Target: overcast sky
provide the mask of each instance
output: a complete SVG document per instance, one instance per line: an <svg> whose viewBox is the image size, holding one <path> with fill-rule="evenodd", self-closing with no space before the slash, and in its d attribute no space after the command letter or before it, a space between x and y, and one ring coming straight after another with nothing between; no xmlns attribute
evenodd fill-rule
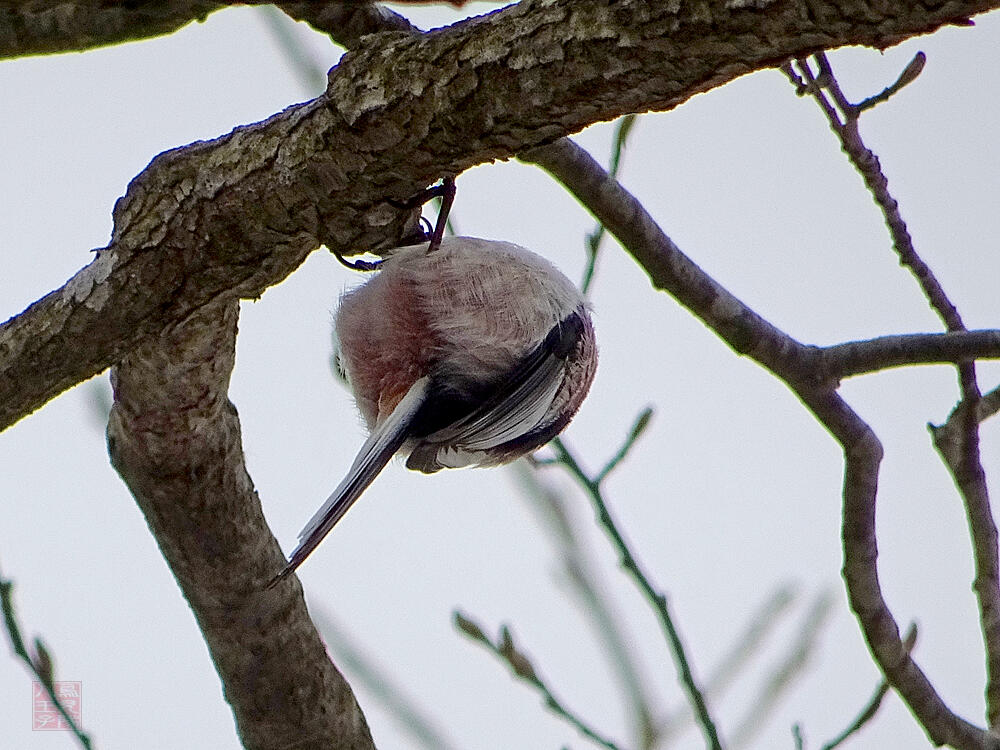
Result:
<svg viewBox="0 0 1000 750"><path fill-rule="evenodd" d="M767 647L716 709L724 733L734 731L769 668L787 651L811 601L829 591L835 604L808 668L757 737L756 748L791 748L791 723L800 721L814 749L846 726L879 681L838 578L841 459L836 445L787 390L756 365L740 359L645 277L612 241L607 243L592 293L601 355L598 379L565 440L595 469L613 453L635 416L647 404L656 410L651 428L607 485L608 499L642 560L669 597L699 674L718 663L760 603L780 586L793 585L799 596ZM455 632L450 613L459 607L493 633L505 621L564 701L627 746L631 742L617 686L586 617L569 595L559 557L513 470L455 471L424 477L393 463L300 571L311 606L330 614L463 749L494 750L588 746L489 655ZM695 98L672 112L641 117L626 153L622 179L687 254L761 314L803 342L825 344L891 333L941 330L911 278L898 266L880 216L813 103L797 97L781 73L765 70ZM107 373L68 392L0 436L0 565L16 583L18 609L28 634L42 633L56 658L58 678L83 682L84 723L102 749L238 748L232 717L194 621L136 507L107 460L100 403L107 393ZM0 320L64 283L108 241L113 203L156 153L196 140L210 139L313 96L291 70L259 8L222 11L169 37L91 52L0 62L0 249ZM877 152L922 255L936 272L970 327L1000 326L999 118L996 75L1000 14L887 50L844 50L830 56L849 95L858 100L883 89L920 49L929 57L919 81L862 120L863 135ZM950 706L981 724L983 667L964 511L927 438L926 422L943 422L956 400L956 377L948 367L924 367L851 380L842 392L886 443L879 503L880 572L889 604L902 626L915 618L922 626L917 658ZM231 396L241 415L247 464L274 531L288 552L300 529L343 475L365 435L349 395L330 375L330 322L338 296L360 278L318 251L289 279L243 309ZM541 171L519 163L476 167L459 178L454 217L462 233L526 244L579 279L591 218ZM563 490L608 594L631 635L653 694L665 714L683 701L653 614L620 572L583 496L554 469L549 479ZM17 660L0 658L0 747L22 750L71 747L68 736L30 731L30 680ZM854 746L919 748L928 743L894 696ZM418 748L368 690L358 686L359 699L381 748ZM996 419L983 428L983 452L994 491L1000 464L1000 432ZM473 4L461 9L405 9L423 27L486 9ZM335 65L339 51L301 25L295 30L321 66ZM612 129L602 124L578 136L597 158L606 161ZM1000 368L981 366L984 391L1000 381ZM702 746L691 730L680 746Z"/></svg>

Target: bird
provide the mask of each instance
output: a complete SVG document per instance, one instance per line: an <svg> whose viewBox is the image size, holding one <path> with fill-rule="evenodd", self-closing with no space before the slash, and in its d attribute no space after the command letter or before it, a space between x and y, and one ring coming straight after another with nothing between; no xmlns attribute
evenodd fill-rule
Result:
<svg viewBox="0 0 1000 750"><path fill-rule="evenodd" d="M597 366L597 348L589 304L576 286L547 259L511 242L463 236L441 237L440 231L428 241L387 251L368 282L343 294L334 321L335 356L370 433L342 481L299 534L299 543L271 585L287 577L308 557L395 455L406 456L406 468L429 474L445 468L504 465L541 447L564 429L580 407L591 386Z"/></svg>

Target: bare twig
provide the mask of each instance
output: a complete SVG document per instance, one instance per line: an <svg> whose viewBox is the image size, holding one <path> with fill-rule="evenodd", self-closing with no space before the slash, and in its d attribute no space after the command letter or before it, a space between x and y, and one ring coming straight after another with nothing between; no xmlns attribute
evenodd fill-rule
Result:
<svg viewBox="0 0 1000 750"><path fill-rule="evenodd" d="M994 730L1000 726L1000 557L998 553L998 531L993 517L984 470L980 459L978 426L981 413L989 413L999 399L992 399L987 404L980 398L973 371L969 376L966 392L973 398L964 398L953 411L943 428L929 426L934 446L948 469L965 503L967 520L973 544L973 551L976 571L973 586L980 609L980 620L986 651L987 670L986 703L987 722Z"/></svg>
<svg viewBox="0 0 1000 750"><path fill-rule="evenodd" d="M631 429L619 449L593 478L593 482L596 486L600 486L609 474L624 460L635 443L648 428L654 412L651 407L646 407L640 413L635 420Z"/></svg>
<svg viewBox="0 0 1000 750"><path fill-rule="evenodd" d="M428 750L455 750L458 746L444 735L443 731L426 713L378 663L358 646L345 628L335 622L329 611L324 607L312 605L311 610L318 629L335 657L336 663L367 688L398 723L417 743Z"/></svg>
<svg viewBox="0 0 1000 750"><path fill-rule="evenodd" d="M960 316L931 269L916 252L913 241L896 201L889 190L888 183L878 158L865 144L860 134L859 119L863 109L858 105L851 104L841 90L825 53L819 53L814 56L820 72L815 76L806 60L797 60L801 80L805 82L805 91L813 97L825 115L844 152L861 177L883 215L901 265L910 269L932 307L945 323L948 330L965 330ZM897 89L915 79L915 74L909 75L905 72L892 88ZM919 71L921 67L911 63L906 69ZM796 79L797 90L800 85Z"/></svg>
<svg viewBox="0 0 1000 750"><path fill-rule="evenodd" d="M799 343L760 316L702 271L667 237L640 203L617 183L589 155L570 140L562 139L520 157L541 165L561 182L601 221L648 274L654 288L666 290L737 352L750 357L784 381L842 447L845 462L843 521L844 576L849 600L874 658L934 743L964 748L1000 748L1000 739L952 712L905 649L897 625L883 597L878 579L875 522L878 471L883 449L873 431L836 393L837 382L817 367L816 350Z"/></svg>
<svg viewBox="0 0 1000 750"><path fill-rule="evenodd" d="M618 121L613 138L612 151L608 171L611 176L617 178L619 174L624 150L629 136L637 119L637 115L630 114L623 117ZM584 294L588 293L593 280L601 244L606 232L605 227L599 221L593 230L586 238L587 261L580 285L580 287Z"/></svg>
<svg viewBox="0 0 1000 750"><path fill-rule="evenodd" d="M597 744L609 750L620 750L620 746L616 744L579 716L566 707L539 676L529 658L515 646L510 630L506 625L502 626L497 641L492 641L478 624L466 615L456 611L454 617L456 627L469 638L485 647L509 666L516 677L536 689L549 709L572 725L579 732Z"/></svg>
<svg viewBox="0 0 1000 750"><path fill-rule="evenodd" d="M327 82L325 69L309 49L296 41L294 29L295 25L288 15L274 6L264 6L257 11L259 15L281 51L289 68L293 71L298 80L300 88L309 96L315 96L324 90Z"/></svg>
<svg viewBox="0 0 1000 750"><path fill-rule="evenodd" d="M987 662L986 713L990 728L1000 727L1000 559L997 528L993 518L980 451L978 405L982 397L976 375L975 361L968 359L956 362L962 399L950 418L962 427L952 433L957 439L949 450L939 449L963 499L973 545L976 573L973 587L976 592ZM784 70L800 93L809 93L818 103L849 160L862 177L883 215L901 265L910 270L928 301L949 332L965 331L966 327L957 309L930 268L917 252L898 205L891 193L877 156L866 146L860 134L859 121L862 112L884 101L918 76L926 59L919 52L895 82L881 93L853 105L843 92L826 55L822 52L813 56L819 71L815 76L804 58L797 61L798 75L788 73L792 66L786 65Z"/></svg>
<svg viewBox="0 0 1000 750"><path fill-rule="evenodd" d="M805 750L805 740L803 734L801 725L798 723L793 724L791 729L793 740L795 750Z"/></svg>
<svg viewBox="0 0 1000 750"><path fill-rule="evenodd" d="M732 732L731 747L745 747L763 727L765 719L770 715L798 676L802 674L816 648L820 636L832 610L833 598L828 591L817 596L806 612L789 649L768 673L759 689L754 691L755 698L753 704Z"/></svg>
<svg viewBox="0 0 1000 750"><path fill-rule="evenodd" d="M710 695L717 695L726 690L748 661L758 650L795 600L795 594L790 586L782 586L775 591L759 606L742 631L733 641L732 648L709 674L705 682L705 691Z"/></svg>
<svg viewBox="0 0 1000 750"><path fill-rule="evenodd" d="M92 743L89 735L80 728L56 692L52 659L42 640L37 637L33 640L36 655L33 659L24 642L13 602L13 582L0 575L0 607L2 611L5 629L11 643L12 650L16 656L20 658L42 686L56 710L67 724L78 742L86 750L92 750Z"/></svg>
<svg viewBox="0 0 1000 750"><path fill-rule="evenodd" d="M680 681L698 719L698 723L706 739L707 746L713 750L721 750L722 746L716 726L706 703L703 693L694 676L681 637L672 617L665 594L654 585L651 578L642 568L624 539L604 499L598 478L588 475L562 439L556 438L551 444L559 460L587 492L596 510L598 519L613 543L619 556L621 566L627 572L656 611L678 670ZM637 419L620 453L624 455L648 422L650 410L645 410ZM612 469L620 463L621 457L616 455L598 476L602 481Z"/></svg>
<svg viewBox="0 0 1000 750"><path fill-rule="evenodd" d="M857 732L875 716L890 688L889 682L883 679L867 703L848 727L829 742L824 745L822 750L833 750ZM904 645L909 652L914 648L918 633L916 623L911 623L904 639Z"/></svg>
<svg viewBox="0 0 1000 750"><path fill-rule="evenodd" d="M795 594L791 587L786 585L775 590L756 610L738 636L733 640L729 651L714 668L710 670L704 681L703 687L707 700L720 705L722 699L735 679L743 670L787 612L795 599ZM693 716L688 708L673 710L660 724L659 735L662 745L692 722Z"/></svg>
<svg viewBox="0 0 1000 750"><path fill-rule="evenodd" d="M653 717L652 701L633 646L634 642L625 629L625 623L616 614L597 577L587 546L581 543L575 521L567 511L564 497L552 486L543 480L539 469L552 463L531 456L515 465L516 475L524 487L524 496L531 500L530 506L544 517L543 528L547 529L559 551L566 577L598 639L604 648L622 687L627 711L631 714L636 747L651 748L658 745L659 731Z"/></svg>
<svg viewBox="0 0 1000 750"><path fill-rule="evenodd" d="M795 601L796 595L790 586L786 585L780 587L761 603L740 634L734 639L731 649L711 671L705 681L706 692L711 696L720 695L726 690L748 661L760 648L763 643L789 610L791 604Z"/></svg>
<svg viewBox="0 0 1000 750"><path fill-rule="evenodd" d="M926 56L922 51L918 51L912 60L901 73L895 82L878 94L867 98L855 105L859 111L864 111L886 101L892 96L914 80L921 73L926 62Z"/></svg>

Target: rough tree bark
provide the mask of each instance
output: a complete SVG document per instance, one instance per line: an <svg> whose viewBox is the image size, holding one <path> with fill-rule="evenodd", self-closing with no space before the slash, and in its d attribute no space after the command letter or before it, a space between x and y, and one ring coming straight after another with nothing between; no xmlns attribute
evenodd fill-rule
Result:
<svg viewBox="0 0 1000 750"><path fill-rule="evenodd" d="M262 585L280 566L281 553L265 525L243 462L238 419L226 396L234 337L237 299L256 297L288 275L320 244L344 255L394 244L411 227L413 216L395 204L442 176L544 145L595 122L631 112L667 109L743 74L828 48L857 44L882 48L999 6L1000 0L895 3L821 0L716 0L694 3L642 0L527 0L516 6L430 34L396 31L361 38L356 26L341 35L359 43L331 72L325 94L212 141L196 143L161 154L130 185L115 207L112 241L73 279L0 327L0 429L13 424L67 388L112 366L116 400L108 432L114 464L131 488L201 625L247 748L371 748L369 732L348 687L333 667L315 634L295 579L269 592ZM74 48L58 24L33 35L30 48L13 30L29 2L0 7L0 54ZM175 20L140 31L123 22L120 40L176 28ZM178 3L196 17L222 4ZM976 352L995 351L997 337L984 334Z"/></svg>

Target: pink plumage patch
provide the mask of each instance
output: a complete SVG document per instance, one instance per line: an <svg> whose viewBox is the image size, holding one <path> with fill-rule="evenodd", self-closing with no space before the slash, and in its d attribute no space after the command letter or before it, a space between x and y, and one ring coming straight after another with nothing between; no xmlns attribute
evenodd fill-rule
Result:
<svg viewBox="0 0 1000 750"><path fill-rule="evenodd" d="M345 477L302 532L299 544L277 580L293 571L320 542L397 452L408 456L407 467L430 474L443 468L505 464L543 445L564 429L581 405L596 370L597 352L587 303L576 287L547 260L511 243L464 237L444 238L435 250L426 245L394 249L367 283L343 295L335 326L341 363L371 433Z"/></svg>

